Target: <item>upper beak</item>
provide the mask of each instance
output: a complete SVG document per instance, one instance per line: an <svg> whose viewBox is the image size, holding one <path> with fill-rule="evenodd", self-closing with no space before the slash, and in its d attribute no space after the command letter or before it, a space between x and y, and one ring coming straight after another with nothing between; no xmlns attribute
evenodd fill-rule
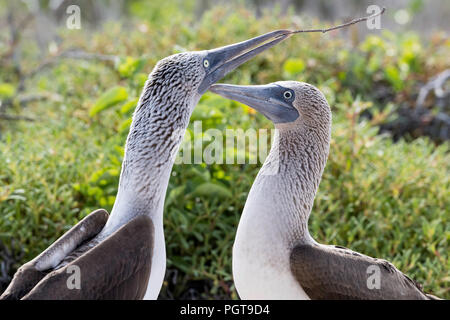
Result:
<svg viewBox="0 0 450 320"><path fill-rule="evenodd" d="M212 63L213 69L209 70L198 90L202 94L208 90L210 86L222 78L230 72L239 66L267 49L272 47L289 37L293 32L289 30L278 30L238 43L211 50L208 51L208 57Z"/></svg>
<svg viewBox="0 0 450 320"><path fill-rule="evenodd" d="M300 116L298 111L292 104L294 99L293 92L291 99L287 100L283 97L283 93L288 89L275 84L246 86L223 84L215 84L209 90L226 98L238 101L247 105L258 111L275 123L285 123L294 121Z"/></svg>

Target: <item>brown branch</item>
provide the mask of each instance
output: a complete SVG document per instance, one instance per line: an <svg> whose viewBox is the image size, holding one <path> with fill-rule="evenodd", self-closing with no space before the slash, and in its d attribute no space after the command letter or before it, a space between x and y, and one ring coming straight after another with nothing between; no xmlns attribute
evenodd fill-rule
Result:
<svg viewBox="0 0 450 320"><path fill-rule="evenodd" d="M36 120L37 119L33 118L25 116L16 115L12 115L1 113L0 114L0 120L15 121L29 121L31 122Z"/></svg>
<svg viewBox="0 0 450 320"><path fill-rule="evenodd" d="M10 37L11 37L8 50L0 57L0 60L5 60L9 59L14 56L15 53L21 39L21 33L26 27L35 17L29 12L26 17L21 20L17 25L14 22L14 18L12 10L8 13L7 20L10 32Z"/></svg>
<svg viewBox="0 0 450 320"><path fill-rule="evenodd" d="M25 88L25 80L29 79L45 69L49 68L60 62L63 59L93 60L105 62L110 62L115 63L119 58L118 56L93 53L86 52L82 50L76 49L68 49L70 50L63 51L57 55L46 60L34 69L26 74L22 74L19 81L19 88Z"/></svg>
<svg viewBox="0 0 450 320"><path fill-rule="evenodd" d="M26 107L29 103L39 101L47 100L59 102L62 101L62 97L57 94L45 92L46 93L39 93L23 95L16 95L16 97L5 100L1 102L0 109L0 114L5 114L6 109L15 105L19 106L22 108Z"/></svg>
<svg viewBox="0 0 450 320"><path fill-rule="evenodd" d="M318 32L325 33L334 30L346 27L354 24L374 18L381 15L387 10L384 6L381 11L375 14L368 16L355 19L354 19L349 22L336 26L324 29L316 29L296 30L290 32L292 33L301 33Z"/></svg>
<svg viewBox="0 0 450 320"><path fill-rule="evenodd" d="M416 102L416 107L414 113L418 115L423 114L425 109L426 109L425 104L427 98L430 92L434 90L434 94L437 99L444 99L450 95L450 90L445 90L445 86L446 82L450 79L450 69L447 69L442 72L430 80L420 89ZM448 123L450 122L450 118L444 113L440 116L444 121ZM436 115L437 118L440 115Z"/></svg>
<svg viewBox="0 0 450 320"><path fill-rule="evenodd" d="M76 49L70 49L60 53L54 57L47 60L24 76L28 78L33 76L43 70L54 65L60 61L60 60L65 58L69 59L82 60L94 60L106 62L116 62L120 57L112 55L107 55L95 53L91 53Z"/></svg>

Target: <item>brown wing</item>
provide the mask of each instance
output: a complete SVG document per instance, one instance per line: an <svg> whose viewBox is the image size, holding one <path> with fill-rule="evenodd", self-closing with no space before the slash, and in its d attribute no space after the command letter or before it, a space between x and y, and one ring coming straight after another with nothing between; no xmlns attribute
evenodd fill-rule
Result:
<svg viewBox="0 0 450 320"><path fill-rule="evenodd" d="M57 240L38 256L34 259L20 267L14 276L10 284L3 294L0 296L0 300L12 299L15 300L20 299L26 294L51 270L70 252L86 241L94 237L102 230L108 219L108 214L104 209L99 209L88 215Z"/></svg>
<svg viewBox="0 0 450 320"><path fill-rule="evenodd" d="M291 254L291 269L296 279L311 299L362 299L366 300L379 299L417 299L421 300L435 298L425 294L419 285L397 269L387 261L369 257L342 247L312 244L310 245L299 245L294 248Z"/></svg>
<svg viewBox="0 0 450 320"><path fill-rule="evenodd" d="M153 248L154 228L151 219L146 216L139 216L123 226L107 238L75 260L61 268L46 275L23 299L28 300L67 299L80 299L84 300L99 299L142 299L146 292L150 272Z"/></svg>

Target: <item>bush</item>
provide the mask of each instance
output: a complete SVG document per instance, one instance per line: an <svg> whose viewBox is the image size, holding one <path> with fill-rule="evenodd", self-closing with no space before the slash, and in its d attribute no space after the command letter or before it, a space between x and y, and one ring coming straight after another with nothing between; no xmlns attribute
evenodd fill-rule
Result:
<svg viewBox="0 0 450 320"><path fill-rule="evenodd" d="M382 35L371 35L355 46L334 35L306 34L294 37L247 63L228 76L223 82L247 84L258 84L291 79L312 83L324 92L333 110L333 136L330 155L310 220L310 232L319 242L346 246L365 254L390 260L401 270L423 284L426 290L442 297L449 298L448 256L450 191L449 168L449 143L437 146L427 138L392 140L387 134L380 135L378 126L392 118L392 113L403 99L415 92L417 82L445 68L447 62L439 53L445 43L424 42L412 34L402 36L386 32ZM43 100L32 103L24 110L12 109L39 119L33 122L2 123L0 146L0 240L5 248L1 259L12 261L9 276L21 264L33 258L88 213L100 207L111 210L115 198L124 145L132 113L147 75L159 59L178 51L211 48L249 38L270 30L289 27L293 19L290 15L281 19L266 12L259 20L243 8L232 12L224 6L207 12L196 22L174 19L169 22L171 15L135 17L125 24L113 22L93 34L82 31L60 30L60 51L75 46L97 53L119 56L114 63L92 60L63 59L26 81L28 90L41 93L57 93L61 101ZM261 165L203 165L175 165L167 193L164 217L168 264L168 270L161 298L237 298L231 275L231 250L236 229L249 189ZM227 128L271 128L271 123L245 106L207 93L202 98L191 120L203 119L203 130L213 127L223 131ZM36 49L31 44L24 54L30 69L40 64ZM7 74L0 74L0 86L10 99L19 83L7 83ZM152 12L140 1L134 3L131 12ZM390 93L384 97L378 94L380 87ZM309 25L320 25L317 20Z"/></svg>

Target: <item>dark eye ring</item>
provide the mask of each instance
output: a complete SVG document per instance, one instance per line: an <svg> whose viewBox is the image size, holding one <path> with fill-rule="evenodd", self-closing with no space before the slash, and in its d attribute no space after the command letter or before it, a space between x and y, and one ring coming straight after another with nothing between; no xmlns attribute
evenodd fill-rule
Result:
<svg viewBox="0 0 450 320"><path fill-rule="evenodd" d="M292 98L292 93L289 91L285 91L283 95L285 99L289 99Z"/></svg>

